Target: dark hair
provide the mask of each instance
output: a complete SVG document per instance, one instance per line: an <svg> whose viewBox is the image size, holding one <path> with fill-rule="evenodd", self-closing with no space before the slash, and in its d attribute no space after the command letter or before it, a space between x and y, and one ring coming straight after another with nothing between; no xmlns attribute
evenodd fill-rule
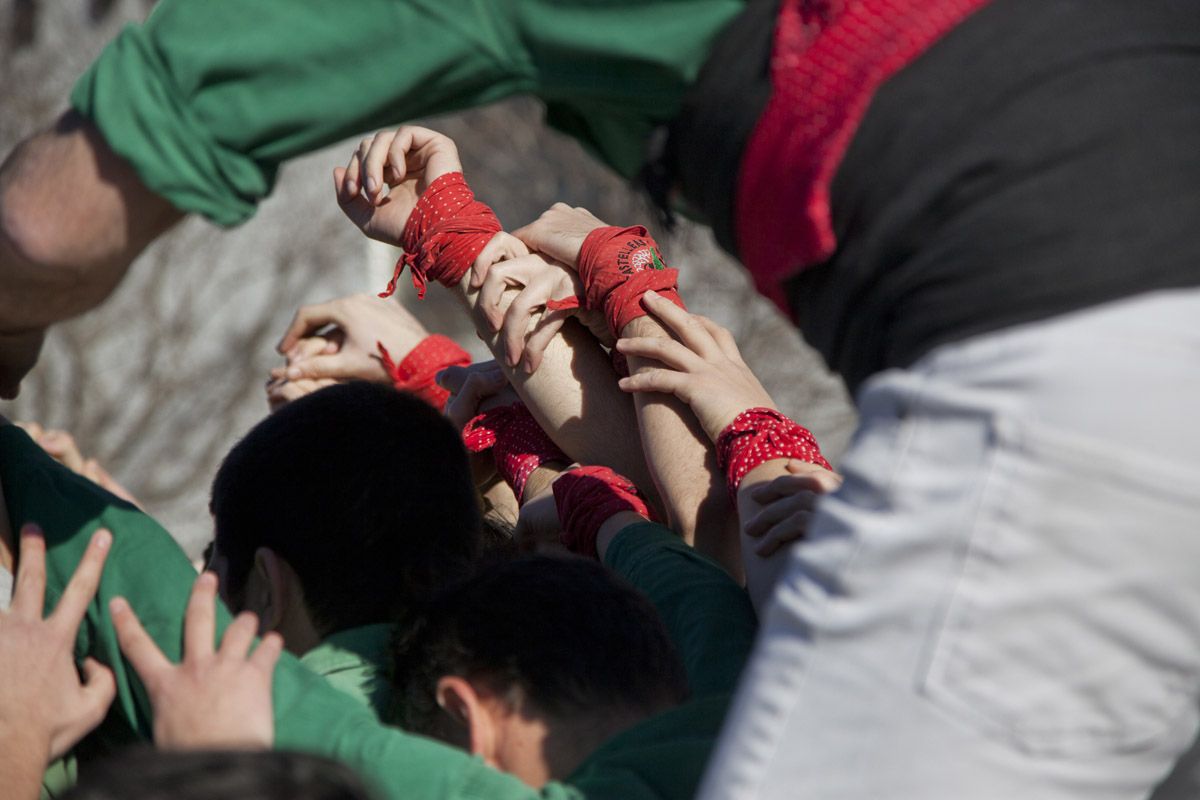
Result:
<svg viewBox="0 0 1200 800"><path fill-rule="evenodd" d="M273 751L197 751L183 752L161 751L145 747L134 747L108 759L88 763L81 773L81 781L63 796L63 800L225 800L230 797L239 800L370 800L370 795L360 779L345 765L314 755Z"/></svg>
<svg viewBox="0 0 1200 800"><path fill-rule="evenodd" d="M383 385L355 382L332 386L293 401L259 423L228 453L214 480L211 499L217 550L228 561L227 590L235 598L244 588L257 548L269 547L297 572L309 611L325 634L368 623L398 621L408 607L468 573L481 548L481 521L477 495L459 434L443 416L418 398Z"/></svg>
<svg viewBox="0 0 1200 800"><path fill-rule="evenodd" d="M446 718L435 699L438 679L449 674L480 681L500 695L517 688L538 712L559 719L593 719L612 712L652 714L681 702L687 694L685 670L654 607L643 595L596 563L575 557L526 556L499 564L440 594L413 625L397 634L393 645L394 719L407 730L444 737Z"/></svg>

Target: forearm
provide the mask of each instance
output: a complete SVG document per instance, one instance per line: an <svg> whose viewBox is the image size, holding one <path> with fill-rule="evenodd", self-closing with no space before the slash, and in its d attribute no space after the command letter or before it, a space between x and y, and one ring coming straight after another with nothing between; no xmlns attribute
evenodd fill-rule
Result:
<svg viewBox="0 0 1200 800"><path fill-rule="evenodd" d="M740 578L741 569L735 517L727 496L711 443L688 406L676 398L667 395L637 393L634 397L645 458L669 516L672 527L701 552L721 564L734 576ZM643 337L669 338L670 334L652 317L640 317L627 324L621 333L622 338ZM655 367L656 362L631 356L629 362L630 374Z"/></svg>
<svg viewBox="0 0 1200 800"><path fill-rule="evenodd" d="M653 484L640 448L631 445L631 438L612 434L619 431L633 431L637 424L633 403L617 386L609 358L589 331L571 319L546 347L541 364L533 374L507 367L499 338L478 308L478 293L468 291L465 279L454 292L466 309L480 336L502 365L511 383L537 421L563 451L579 463L605 465L626 476L646 491L651 491Z"/></svg>
<svg viewBox="0 0 1200 800"><path fill-rule="evenodd" d="M118 284L132 259L152 240L181 216L164 200L146 189L130 166L112 152L93 126L73 112L66 112L53 128L36 135L19 145L0 168L0 286L0 335L35 330L82 312L100 303Z"/></svg>

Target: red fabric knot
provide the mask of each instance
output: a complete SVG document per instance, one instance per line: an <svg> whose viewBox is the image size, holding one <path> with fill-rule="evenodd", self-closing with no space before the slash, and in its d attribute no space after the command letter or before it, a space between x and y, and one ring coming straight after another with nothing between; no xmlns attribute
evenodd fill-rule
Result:
<svg viewBox="0 0 1200 800"><path fill-rule="evenodd" d="M463 431L463 441L469 452L479 453L491 448L498 472L511 488L519 502L523 500L523 492L529 476L539 467L549 462L570 463L570 459L561 451L540 426L523 403L518 402L507 406L500 406L481 413L468 422Z"/></svg>
<svg viewBox="0 0 1200 800"><path fill-rule="evenodd" d="M560 525L560 542L572 552L597 559L596 541L600 527L615 514L625 511L631 511L652 519L649 507L635 485L626 478L604 466L581 466L570 469L554 480L553 489Z"/></svg>
<svg viewBox="0 0 1200 800"><path fill-rule="evenodd" d="M771 62L772 95L747 143L740 166L735 202L735 224L739 255L761 291L789 313L781 281L800 270L829 260L837 246L831 211L830 192L834 176L878 87L913 61L966 18L987 4L988 0L783 0L776 25Z"/></svg>
<svg viewBox="0 0 1200 800"><path fill-rule="evenodd" d="M590 310L603 310L613 336L619 339L621 330L633 319L647 315L640 301L646 291L655 290L681 308L685 307L677 292L678 271L665 266L657 245L642 225L626 228L604 227L593 230L584 241L579 255L578 270L584 289L583 306ZM551 310L581 306L578 297L547 303Z"/></svg>
<svg viewBox="0 0 1200 800"><path fill-rule="evenodd" d="M500 223L490 207L476 199L461 172L451 172L436 178L421 195L405 226L402 238L404 253L397 262L393 276L381 297L387 297L394 293L400 276L407 265L419 298L423 298L428 281L432 279L448 287L457 285L490 240L502 230Z"/></svg>
<svg viewBox="0 0 1200 800"><path fill-rule="evenodd" d="M831 466L821 453L818 443L810 431L776 410L762 407L743 410L718 436L716 446L718 464L726 476L729 495L735 507L738 489L745 475L762 464L775 459L797 459L832 470Z"/></svg>
<svg viewBox="0 0 1200 800"><path fill-rule="evenodd" d="M450 338L439 334L434 334L422 339L397 365L382 342L377 341L377 348L383 365L396 389L414 394L440 411L444 409L450 393L436 384L436 377L439 372L451 366L468 366L471 362L470 355Z"/></svg>

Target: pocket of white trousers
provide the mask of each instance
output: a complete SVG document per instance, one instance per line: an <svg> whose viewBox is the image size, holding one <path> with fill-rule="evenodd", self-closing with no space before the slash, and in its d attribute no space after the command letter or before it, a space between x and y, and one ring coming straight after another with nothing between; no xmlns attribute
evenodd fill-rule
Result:
<svg viewBox="0 0 1200 800"><path fill-rule="evenodd" d="M969 535L962 537L961 568L943 600L940 627L932 634L918 685L931 700L960 721L1027 752L1049 756L1097 757L1156 745L1197 698L1200 650L1200 462L1168 464L1116 436L1102 439L1014 420L994 423L993 454Z"/></svg>

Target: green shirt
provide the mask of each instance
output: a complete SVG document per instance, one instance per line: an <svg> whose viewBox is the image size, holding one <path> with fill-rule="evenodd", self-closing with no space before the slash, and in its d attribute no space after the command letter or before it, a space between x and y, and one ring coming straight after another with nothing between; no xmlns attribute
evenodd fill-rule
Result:
<svg viewBox="0 0 1200 800"><path fill-rule="evenodd" d="M321 643L300 657L299 662L317 674L322 676L333 686L373 710L378 718L383 719L388 710L391 694L386 675L388 648L393 629L391 624L373 624L339 631L324 638Z"/></svg>
<svg viewBox="0 0 1200 800"><path fill-rule="evenodd" d="M647 524L628 527L614 539L606 558L611 567L645 592L661 613L687 665L695 698L682 706L649 719L602 744L566 782L553 782L537 791L460 750L380 724L372 712L285 653L277 666L273 683L276 747L335 757L355 768L382 798L511 800L606 798L691 798L730 700L737 673L748 656L756 622L745 593L718 567L698 556L664 528ZM113 669L118 696L97 735L112 743L152 739L151 709L142 684L121 654L107 610L108 601L119 594L131 603L149 634L173 662L181 657L183 618L195 573L174 540L153 519L52 460L16 426L0 426L0 477L14 530L29 520L41 523L47 542L47 611L55 606L96 528L103 526L112 531L114 539L96 597L89 606L77 638L76 656L94 655ZM217 636L221 636L231 616L220 606Z"/></svg>
<svg viewBox="0 0 1200 800"><path fill-rule="evenodd" d="M697 75L713 39L742 8L742 0L256 0L161 0L144 24L125 28L73 88L71 104L99 127L110 146L132 164L146 185L182 210L202 214L221 225L244 222L272 187L278 166L289 159L350 136L419 117L485 104L517 93L532 93L547 102L547 121L575 137L624 176L634 176L643 161L645 140L653 128L676 116L684 93Z"/></svg>

